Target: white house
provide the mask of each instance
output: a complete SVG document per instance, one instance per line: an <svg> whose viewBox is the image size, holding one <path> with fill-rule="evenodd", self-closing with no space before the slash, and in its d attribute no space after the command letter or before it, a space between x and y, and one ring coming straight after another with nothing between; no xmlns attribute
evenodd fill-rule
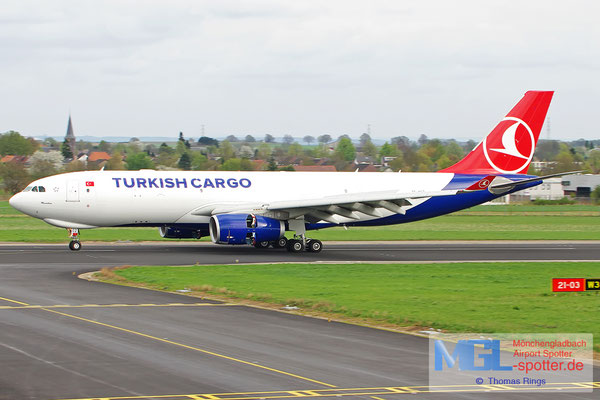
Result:
<svg viewBox="0 0 600 400"><path fill-rule="evenodd" d="M562 184L562 180L559 176L558 178L549 178L544 180L542 184L522 191L521 193L525 196L529 195L529 199L532 200L540 199L547 200L559 200L563 198L565 194Z"/></svg>

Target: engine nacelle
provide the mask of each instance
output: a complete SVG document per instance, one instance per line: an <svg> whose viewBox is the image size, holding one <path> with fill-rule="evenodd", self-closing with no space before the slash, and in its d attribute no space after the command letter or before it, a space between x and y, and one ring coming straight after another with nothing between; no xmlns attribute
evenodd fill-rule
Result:
<svg viewBox="0 0 600 400"><path fill-rule="evenodd" d="M284 236L285 232L285 223L279 220L252 214L222 214L211 217L209 226L211 238L214 243L221 244L252 244L265 241L274 241Z"/></svg>
<svg viewBox="0 0 600 400"><path fill-rule="evenodd" d="M181 239L184 238L193 238L198 239L202 237L202 233L197 229L184 227L170 226L163 226L159 228L160 237L167 238Z"/></svg>

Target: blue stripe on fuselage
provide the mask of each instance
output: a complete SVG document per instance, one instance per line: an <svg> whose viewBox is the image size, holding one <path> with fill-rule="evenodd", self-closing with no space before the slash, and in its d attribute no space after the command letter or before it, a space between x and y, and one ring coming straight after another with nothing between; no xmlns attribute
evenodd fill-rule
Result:
<svg viewBox="0 0 600 400"><path fill-rule="evenodd" d="M536 186L542 182L542 180L525 184L517 190L516 189L500 195L495 195L486 190L470 192L449 196L433 197L422 203L408 210L405 215L397 214L382 218L366 221L346 223L347 226L374 226L398 224L416 221L434 217L450 213L484 203L507 194L513 193L531 187ZM482 179L487 175L477 175L455 174L451 181L444 188L444 190L452 190L465 189ZM184 228L193 228L201 230L203 235L208 235L208 224L180 223L149 223L147 224L128 224L120 226L166 226ZM338 226L337 224L325 223L319 224L307 224L307 230L312 230ZM518 175L500 175L515 181L525 179L533 178L536 176Z"/></svg>
<svg viewBox="0 0 600 400"><path fill-rule="evenodd" d="M434 217L450 213L484 203L499 197L540 184L542 180L522 185L519 189L510 191L501 195L495 195L486 190L477 191L448 196L433 197L422 203L408 210L405 215L397 214L382 218L366 221L345 223L348 226L374 226L407 223ZM486 175L455 174L453 178L446 186L443 190L451 190L464 189L483 179ZM319 224L308 224L306 229L311 230L337 226L336 224L324 223ZM500 175L514 181L532 178L535 176L519 175Z"/></svg>

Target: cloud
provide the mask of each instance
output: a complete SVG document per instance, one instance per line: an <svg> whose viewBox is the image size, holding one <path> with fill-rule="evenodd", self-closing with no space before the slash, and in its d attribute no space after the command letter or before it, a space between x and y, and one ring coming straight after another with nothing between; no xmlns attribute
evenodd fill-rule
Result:
<svg viewBox="0 0 600 400"><path fill-rule="evenodd" d="M429 0L418 2L376 1L371 2L345 1L187 1L6 1L0 11L0 50L7 61L0 65L0 84L10 95L0 101L0 131L14 129L29 133L62 133L68 108L79 114L80 129L90 133L141 136L163 136L184 129L197 133L203 123L216 137L226 133L348 133L357 137L370 122L376 136L384 138L402 134L414 137L421 133L444 137L465 136L464 121L454 123L454 116L469 116L469 134L479 138L528 88L562 89L568 110L553 108L553 131L571 135L593 135L593 106L599 88L590 85L599 72L600 54L594 38L600 37L600 29L596 21L600 5L590 0L556 4L538 0L521 3Z"/></svg>

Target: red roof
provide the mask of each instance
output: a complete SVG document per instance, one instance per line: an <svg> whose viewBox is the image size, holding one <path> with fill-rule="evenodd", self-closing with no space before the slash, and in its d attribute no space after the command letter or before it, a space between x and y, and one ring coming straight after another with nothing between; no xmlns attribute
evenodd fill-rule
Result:
<svg viewBox="0 0 600 400"><path fill-rule="evenodd" d="M0 162L5 163L12 162L19 163L23 163L27 162L28 158L27 156L13 155L6 155L0 159Z"/></svg>
<svg viewBox="0 0 600 400"><path fill-rule="evenodd" d="M304 172L337 172L335 166L331 165L315 165L311 166L297 165L299 166L294 166L295 171Z"/></svg>
<svg viewBox="0 0 600 400"><path fill-rule="evenodd" d="M95 162L93 161L108 160L112 157L106 152L102 152L104 151L100 152L91 152L88 156L88 161Z"/></svg>
<svg viewBox="0 0 600 400"><path fill-rule="evenodd" d="M263 170L266 166L266 161L264 160L252 160L252 162L254 170L258 170L256 171Z"/></svg>

